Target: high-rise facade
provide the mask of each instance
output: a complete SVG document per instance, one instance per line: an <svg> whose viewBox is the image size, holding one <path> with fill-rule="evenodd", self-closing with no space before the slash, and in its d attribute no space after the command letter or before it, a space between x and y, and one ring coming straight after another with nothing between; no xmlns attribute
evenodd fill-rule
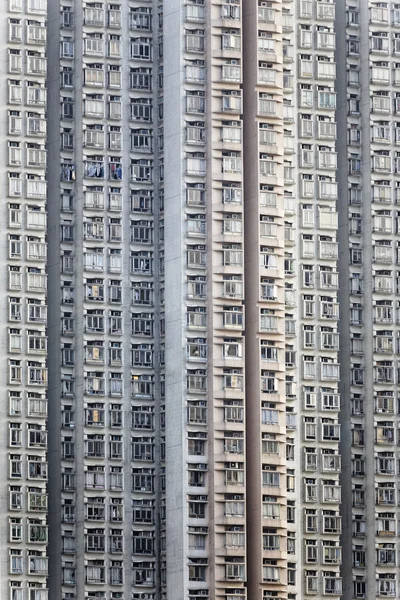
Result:
<svg viewBox="0 0 400 600"><path fill-rule="evenodd" d="M165 539L164 410L164 336L160 305L163 282L162 176L161 88L162 84L162 9L154 2L93 3L53 2L49 8L49 37L55 40L54 52L49 58L49 97L55 100L48 109L51 157L49 164L49 254L56 257L48 290L53 302L49 317L50 343L61 350L49 356L51 401L49 446L51 465L49 488L54 507L50 516L53 550L50 560L49 597L97 599L156 597L157 590L164 586Z"/></svg>
<svg viewBox="0 0 400 600"><path fill-rule="evenodd" d="M47 600L48 553L47 434L47 339L46 334L47 312L46 283L47 275L46 224L46 71L47 6L43 0L12 0L2 7L1 35L3 42L0 85L2 98L1 138L2 252L1 268L2 296L2 322L1 331L2 365L0 379L3 392L0 412L2 448L1 455L2 488L1 495L1 552L0 595L5 598Z"/></svg>
<svg viewBox="0 0 400 600"><path fill-rule="evenodd" d="M280 600L398 597L398 428L399 278L398 204L400 161L400 4L370 0L27 0L8 0L3 10L0 79L2 98L0 183L2 191L2 346L1 465L4 478L0 502L0 597L12 600Z"/></svg>
<svg viewBox="0 0 400 600"><path fill-rule="evenodd" d="M349 1L338 3L338 91L341 101L338 111L340 214L340 269L342 394L343 514L353 516L346 519L343 537L344 546L352 550L342 571L349 586L345 598L397 597L399 593L398 566L398 485L399 401L397 390L400 375L398 359L399 348L399 237L399 140L398 120L400 97L399 61L400 51L400 5L396 3L368 3Z"/></svg>

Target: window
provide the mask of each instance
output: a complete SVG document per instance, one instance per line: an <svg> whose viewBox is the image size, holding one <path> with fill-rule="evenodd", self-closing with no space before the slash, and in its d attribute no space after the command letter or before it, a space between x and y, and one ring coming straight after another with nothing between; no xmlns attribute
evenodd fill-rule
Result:
<svg viewBox="0 0 400 600"><path fill-rule="evenodd" d="M204 52L205 46L205 34L204 30L200 29L187 29L185 32L185 47L187 52Z"/></svg>
<svg viewBox="0 0 400 600"><path fill-rule="evenodd" d="M207 559L195 559L191 558L193 559L189 559L189 581L206 581L207 569L206 563Z"/></svg>
<svg viewBox="0 0 400 600"><path fill-rule="evenodd" d="M205 68L203 60L187 60L185 66L185 77L187 82L204 82L205 78Z"/></svg>
<svg viewBox="0 0 400 600"><path fill-rule="evenodd" d="M130 58L140 60L151 60L152 56L152 44L150 38L142 37L136 38L131 38L130 45Z"/></svg>

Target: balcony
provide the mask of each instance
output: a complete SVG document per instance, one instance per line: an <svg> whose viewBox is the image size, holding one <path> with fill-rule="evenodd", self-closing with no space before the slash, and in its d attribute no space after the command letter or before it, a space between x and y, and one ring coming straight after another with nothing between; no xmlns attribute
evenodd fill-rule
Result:
<svg viewBox="0 0 400 600"><path fill-rule="evenodd" d="M28 543L35 543L46 544L48 540L48 529L47 525L41 524L28 524Z"/></svg>
<svg viewBox="0 0 400 600"><path fill-rule="evenodd" d="M337 229L338 223L338 213L330 208L324 207L320 207L318 212L319 228L322 229Z"/></svg>
<svg viewBox="0 0 400 600"><path fill-rule="evenodd" d="M84 146L87 147L100 148L104 148L104 132L100 130L90 129L86 129L84 133Z"/></svg>
<svg viewBox="0 0 400 600"><path fill-rule="evenodd" d="M378 549L377 552L377 564L380 566L395 566L396 564L396 550L392 549Z"/></svg>
<svg viewBox="0 0 400 600"><path fill-rule="evenodd" d="M317 48L320 49L334 50L336 46L335 41L335 37L336 39L335 33L334 33L330 31L318 31L317 34Z"/></svg>
<svg viewBox="0 0 400 600"><path fill-rule="evenodd" d="M335 152L327 151L318 151L318 167L321 169L328 169L328 170L337 168L337 155Z"/></svg>
<svg viewBox="0 0 400 600"><path fill-rule="evenodd" d="M84 207L88 209L97 209L101 210L104 209L104 193L100 192L90 192L86 191L84 195L85 200Z"/></svg>
<svg viewBox="0 0 400 600"><path fill-rule="evenodd" d="M330 91L324 92L326 91L319 91L318 94L317 106L319 109L334 110L336 109L336 93Z"/></svg>
<svg viewBox="0 0 400 600"><path fill-rule="evenodd" d="M326 21L327 20L334 21L335 17L335 4L326 2L317 2L317 19Z"/></svg>
<svg viewBox="0 0 400 600"><path fill-rule="evenodd" d="M395 432L393 426L375 426L375 444L385 444L393 445L395 442Z"/></svg>
<svg viewBox="0 0 400 600"><path fill-rule="evenodd" d="M371 66L371 83L381 85L388 85L390 82L390 67L375 66Z"/></svg>
<svg viewBox="0 0 400 600"><path fill-rule="evenodd" d="M259 67L258 70L258 80L259 84L264 85L268 85L275 86L276 84L276 71L272 69L268 69L263 67Z"/></svg>
<svg viewBox="0 0 400 600"><path fill-rule="evenodd" d="M120 28L121 26L121 9L120 11L117 7L114 9L109 9L108 12L108 27L113 28ZM149 15L145 15L145 17L148 16Z"/></svg>
<svg viewBox="0 0 400 600"><path fill-rule="evenodd" d="M335 122L326 120L318 120L318 138L325 139L336 139L337 128Z"/></svg>
<svg viewBox="0 0 400 600"><path fill-rule="evenodd" d="M319 198L322 200L326 199L327 200L336 200L338 196L338 184L333 181L319 181Z"/></svg>
<svg viewBox="0 0 400 600"><path fill-rule="evenodd" d="M271 315L261 315L260 326L261 331L273 332L277 332L278 330L278 317Z"/></svg>
<svg viewBox="0 0 400 600"><path fill-rule="evenodd" d="M336 535L341 534L342 528L342 521L340 516L323 515L323 519L322 528L324 534L334 534ZM334 552L335 559L337 556L337 548L335 548L335 554Z"/></svg>
<svg viewBox="0 0 400 600"><path fill-rule="evenodd" d="M322 472L340 472L341 468L341 459L340 455L334 454L322 454Z"/></svg>
<svg viewBox="0 0 400 600"><path fill-rule="evenodd" d="M261 377L261 389L262 393L273 394L277 394L278 392L278 380L273 377Z"/></svg>
<svg viewBox="0 0 400 600"><path fill-rule="evenodd" d="M243 391L243 375L228 374L223 376L223 387L224 391L229 392L235 392L235 391L239 392Z"/></svg>
<svg viewBox="0 0 400 600"><path fill-rule="evenodd" d="M22 56L19 54L10 54L9 57L9 64L8 69L9 73L16 74L20 74L22 71Z"/></svg>
<svg viewBox="0 0 400 600"><path fill-rule="evenodd" d="M322 485L322 503L329 503L340 504L341 500L341 487L338 485Z"/></svg>
<svg viewBox="0 0 400 600"><path fill-rule="evenodd" d="M317 79L325 79L334 80L336 77L336 65L334 62L326 61L317 61L317 71L316 75Z"/></svg>
<svg viewBox="0 0 400 600"><path fill-rule="evenodd" d="M328 289L337 290L339 281L339 274L333 271L322 271L321 269L319 276L319 287L322 289Z"/></svg>
<svg viewBox="0 0 400 600"><path fill-rule="evenodd" d="M374 262L387 264L391 264L393 261L393 250L391 246L382 246L374 245L373 248L373 258Z"/></svg>
<svg viewBox="0 0 400 600"><path fill-rule="evenodd" d="M392 518L378 518L376 521L376 535L380 536L387 536L391 537L396 535L396 519Z"/></svg>
<svg viewBox="0 0 400 600"><path fill-rule="evenodd" d="M340 394L322 392L321 395L321 410L335 410L335 411L340 409Z"/></svg>
<svg viewBox="0 0 400 600"><path fill-rule="evenodd" d="M396 581L389 579L381 579L377 581L377 596L386 598L389 597L396 597Z"/></svg>
<svg viewBox="0 0 400 600"><path fill-rule="evenodd" d="M394 394L391 392L378 392L375 398L375 412L382 414L394 414Z"/></svg>
<svg viewBox="0 0 400 600"><path fill-rule="evenodd" d="M278 116L277 113L277 102L274 100L272 100L260 98L259 103L259 114L263 116L275 117Z"/></svg>
<svg viewBox="0 0 400 600"><path fill-rule="evenodd" d="M48 574L48 558L40 556L28 556L28 573L32 575L39 575L43 576Z"/></svg>
<svg viewBox="0 0 400 600"><path fill-rule="evenodd" d="M47 277L45 274L32 272L27 274L27 290L37 292L46 292L47 286Z"/></svg>
<svg viewBox="0 0 400 600"><path fill-rule="evenodd" d="M93 26L98 27L102 27L104 24L104 10L99 8L84 8L84 21L85 25Z"/></svg>
<svg viewBox="0 0 400 600"><path fill-rule="evenodd" d="M206 375L187 375L187 392L190 393L195 393L193 394L199 393L203 394L207 392L207 380Z"/></svg>
<svg viewBox="0 0 400 600"><path fill-rule="evenodd" d="M102 396L105 394L105 379L100 377L85 377L85 394L89 395L93 395Z"/></svg>
<svg viewBox="0 0 400 600"><path fill-rule="evenodd" d="M325 442L336 441L340 441L340 425L331 423L323 423L321 427L321 441Z"/></svg>
<svg viewBox="0 0 400 600"><path fill-rule="evenodd" d="M376 276L373 278L374 288L373 286L374 292L381 294L392 294L393 292L393 282L390 276Z"/></svg>
<svg viewBox="0 0 400 600"><path fill-rule="evenodd" d="M388 174L392 172L392 164L390 155L380 154L374 154L372 157L372 171L378 173L386 173Z"/></svg>
<svg viewBox="0 0 400 600"><path fill-rule="evenodd" d="M242 172L242 159L239 157L234 157L228 156L230 157L223 157L222 162L222 172L225 173L236 173L238 174ZM205 165L204 167L204 175L205 173Z"/></svg>
<svg viewBox="0 0 400 600"><path fill-rule="evenodd" d="M342 579L337 577L323 577L323 594L330 596L342 596Z"/></svg>
<svg viewBox="0 0 400 600"><path fill-rule="evenodd" d="M388 384L386 383L393 384L394 382L394 368L391 366L378 366L374 368L374 379L375 383L382 384Z"/></svg>
<svg viewBox="0 0 400 600"><path fill-rule="evenodd" d="M185 48L186 52L203 53L205 49L205 38L204 34L200 34L192 33L194 34L186 33L185 40Z"/></svg>
<svg viewBox="0 0 400 600"><path fill-rule="evenodd" d="M104 87L105 81L104 71L101 69L90 68L86 68L84 71L84 85L92 87Z"/></svg>
<svg viewBox="0 0 400 600"><path fill-rule="evenodd" d="M36 386L47 386L47 369L40 367L28 367L27 385Z"/></svg>
<svg viewBox="0 0 400 600"><path fill-rule="evenodd" d="M342 548L337 546L323 546L323 558L322 560L323 564L336 564L340 565L342 561Z"/></svg>
<svg viewBox="0 0 400 600"><path fill-rule="evenodd" d="M326 350L339 350L339 334L335 332L329 331L321 331L321 349ZM325 369L322 365L322 371ZM327 364L329 363L324 363Z"/></svg>
<svg viewBox="0 0 400 600"><path fill-rule="evenodd" d="M192 176L205 176L206 172L206 163L205 159L199 158L186 158L186 168L185 170L187 175Z"/></svg>
<svg viewBox="0 0 400 600"><path fill-rule="evenodd" d="M374 351L378 353L382 353L393 354L394 348L394 338L389 336L381 335L375 335L374 338Z"/></svg>
<svg viewBox="0 0 400 600"><path fill-rule="evenodd" d="M100 56L100 57L104 56L104 41L99 38L93 38L89 37L84 39L84 49L83 51L85 55L92 56Z"/></svg>
<svg viewBox="0 0 400 600"><path fill-rule="evenodd" d="M28 148L27 153L27 167L36 167L45 168L47 163L47 154L46 150Z"/></svg>
<svg viewBox="0 0 400 600"><path fill-rule="evenodd" d="M37 210L27 210L27 227L30 229L37 229L44 230L46 227L46 223L47 221L45 212Z"/></svg>
<svg viewBox="0 0 400 600"><path fill-rule="evenodd" d="M46 75L47 62L46 58L33 56L28 56L27 59L26 71L27 75Z"/></svg>
<svg viewBox="0 0 400 600"><path fill-rule="evenodd" d="M321 362L321 379L331 381L338 381L340 377L340 365L333 363Z"/></svg>
<svg viewBox="0 0 400 600"><path fill-rule="evenodd" d="M44 106L46 102L46 89L42 87L32 85L27 88L27 104L29 105Z"/></svg>
<svg viewBox="0 0 400 600"><path fill-rule="evenodd" d="M46 323L47 319L47 307L39 303L35 303L28 306L28 319L27 317L28 322L41 323Z"/></svg>
<svg viewBox="0 0 400 600"><path fill-rule="evenodd" d="M239 33L223 33L221 41L222 41L222 51L239 51L240 53L241 47L241 37ZM200 7L202 8L204 9L204 7Z"/></svg>
<svg viewBox="0 0 400 600"><path fill-rule="evenodd" d="M84 176L88 178L99 178L103 179L105 175L104 170L104 165L102 161L86 161L84 164Z"/></svg>
<svg viewBox="0 0 400 600"><path fill-rule="evenodd" d="M46 136L46 120L42 118L38 117L27 117L27 135L32 136Z"/></svg>
<svg viewBox="0 0 400 600"><path fill-rule="evenodd" d="M27 507L29 511L38 512L47 512L48 500L47 494L43 493L33 492L29 492L28 495L28 507Z"/></svg>
<svg viewBox="0 0 400 600"><path fill-rule="evenodd" d="M339 304L335 302L325 301L321 301L320 306L320 318L322 319L335 320L339 320Z"/></svg>
<svg viewBox="0 0 400 600"><path fill-rule="evenodd" d="M46 35L47 32L46 27L38 25L26 25L26 36L28 44L36 44L45 45L47 36Z"/></svg>

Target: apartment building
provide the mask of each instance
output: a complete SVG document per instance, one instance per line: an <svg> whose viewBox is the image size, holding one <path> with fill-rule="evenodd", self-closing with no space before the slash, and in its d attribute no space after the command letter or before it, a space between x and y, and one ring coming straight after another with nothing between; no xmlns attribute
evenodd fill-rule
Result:
<svg viewBox="0 0 400 600"><path fill-rule="evenodd" d="M0 409L3 476L0 560L0 596L14 600L284 600L397 597L398 459L397 453L398 309L398 211L400 77L400 4L370 0L50 0L6 0L0 85L3 93L1 188L3 192L3 259L0 270L3 287L3 366L0 378L6 396Z"/></svg>
<svg viewBox="0 0 400 600"><path fill-rule="evenodd" d="M50 517L53 538L49 584L51 597L93 599L156 598L156 590L165 585L165 571L160 552L165 552L164 397L164 336L161 303L163 283L162 160L162 129L160 123L162 74L161 33L162 22L156 2L102 3L63 1L49 5L49 34L58 41L51 59L49 123L54 134L49 140L51 155L49 174L49 228L51 232L51 255L56 257L50 284L52 303L49 319L50 344L61 351L49 356L50 390L52 401L50 448L53 469L50 478L50 494L55 506Z"/></svg>
<svg viewBox="0 0 400 600"><path fill-rule="evenodd" d="M338 3L338 65L341 75L338 82L338 91L343 99L338 114L341 162L339 172L341 195L339 206L342 255L340 260L342 325L341 329L343 454L345 462L342 477L345 502L343 514L352 514L352 521L348 518L342 539L351 552L343 572L348 584L345 598L397 597L399 584L396 566L398 562L397 533L398 477L398 400L396 392L399 371L396 356L399 350L398 339L398 211L399 183L398 155L399 68L400 7L397 3L357 2L350 1Z"/></svg>
<svg viewBox="0 0 400 600"><path fill-rule="evenodd" d="M244 304L243 153L243 27L240 3L184 3L174 0L164 4L165 230L165 313L167 346L166 379L166 464L167 597L191 598L243 598L245 594L246 568L246 513L244 335L245 321Z"/></svg>
<svg viewBox="0 0 400 600"><path fill-rule="evenodd" d="M47 347L46 326L47 314L46 291L47 282L46 269L46 119L46 3L40 0L12 1L4 6L1 28L3 43L1 66L1 92L2 96L1 143L2 152L1 181L2 206L1 211L2 241L1 279L3 292L1 337L2 365L0 378L3 395L1 406L2 447L1 458L2 482L1 505L1 561L0 594L5 598L37 600L47 600L48 557L47 553L48 533L47 517L48 507L47 482L48 477L47 446Z"/></svg>

